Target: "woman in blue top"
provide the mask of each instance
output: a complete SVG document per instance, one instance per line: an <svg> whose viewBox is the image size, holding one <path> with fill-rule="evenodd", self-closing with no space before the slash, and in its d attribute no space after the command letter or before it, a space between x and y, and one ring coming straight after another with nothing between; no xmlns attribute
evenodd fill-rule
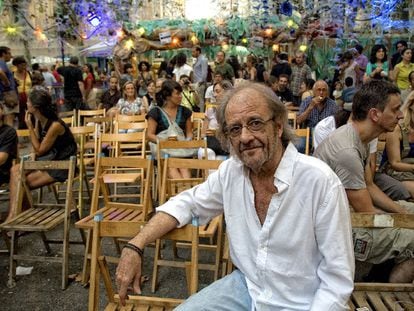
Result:
<svg viewBox="0 0 414 311"><path fill-rule="evenodd" d="M388 72L389 68L387 58L387 52L385 46L381 44L373 45L371 52L370 60L367 65L366 70L364 77L364 83L372 79L377 79L379 80L388 78Z"/></svg>
<svg viewBox="0 0 414 311"><path fill-rule="evenodd" d="M414 198L414 92L412 92L407 99L402 109L404 115L404 119L402 123L395 127L394 131L387 133L386 140L385 151L384 149L380 170L381 170L392 177L402 182L403 184Z"/></svg>
<svg viewBox="0 0 414 311"><path fill-rule="evenodd" d="M176 122L183 132L186 139L191 140L193 136L193 131L191 119L192 111L185 107L181 106L182 96L182 87L178 82L171 80L167 80L163 82L160 92L157 93L157 103L158 105L150 110L146 117L148 121L147 136L148 140L153 143L157 143L157 134L168 129L170 123L174 121ZM171 169L169 172L170 178L190 178L189 170L183 170Z"/></svg>

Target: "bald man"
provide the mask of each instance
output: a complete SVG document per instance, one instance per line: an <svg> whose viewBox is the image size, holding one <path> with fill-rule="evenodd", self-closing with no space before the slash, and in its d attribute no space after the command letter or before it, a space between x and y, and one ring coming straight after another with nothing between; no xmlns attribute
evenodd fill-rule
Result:
<svg viewBox="0 0 414 311"><path fill-rule="evenodd" d="M334 115L339 108L333 99L328 98L329 90L328 86L326 82L322 80L315 81L313 88L313 96L307 98L301 103L297 118L297 124L301 125L303 124L307 127L314 128L318 122L329 116Z"/></svg>

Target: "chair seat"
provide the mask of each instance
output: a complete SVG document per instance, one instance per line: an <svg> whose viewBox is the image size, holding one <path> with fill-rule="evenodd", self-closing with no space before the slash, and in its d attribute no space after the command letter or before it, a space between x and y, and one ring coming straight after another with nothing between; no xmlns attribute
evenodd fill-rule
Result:
<svg viewBox="0 0 414 311"><path fill-rule="evenodd" d="M369 308L366 310L388 311L401 310L414 310L414 286L411 284L400 285L402 284L392 284L370 283L365 286L361 283L357 283L354 291L351 296L349 303L350 310L357 310L364 307Z"/></svg>
<svg viewBox="0 0 414 311"><path fill-rule="evenodd" d="M143 213L141 208L129 208L130 204L124 203L112 203L111 206L105 207L97 211L103 215L103 222L109 221L116 222L135 222L143 220ZM92 229L94 223L93 221L95 214L94 215L90 215L86 217L75 223L75 227L83 229ZM121 207L124 205L126 207Z"/></svg>
<svg viewBox="0 0 414 311"><path fill-rule="evenodd" d="M142 175L141 173L104 173L103 177L104 183L133 183L138 182Z"/></svg>
<svg viewBox="0 0 414 311"><path fill-rule="evenodd" d="M172 310L184 301L180 299L150 297L129 295L129 299L128 299L125 307L122 307L119 302L110 302L104 310L107 311L128 310L135 311L141 310L152 311L158 310L156 311L167 311ZM115 294L115 300L119 301L119 296Z"/></svg>
<svg viewBox="0 0 414 311"><path fill-rule="evenodd" d="M38 207L31 208L22 213L16 217L5 223L0 226L1 228L6 230L27 231L37 232L48 231L52 229L61 223L64 219L65 214L65 210L59 207L55 207L58 204L55 204L54 207Z"/></svg>

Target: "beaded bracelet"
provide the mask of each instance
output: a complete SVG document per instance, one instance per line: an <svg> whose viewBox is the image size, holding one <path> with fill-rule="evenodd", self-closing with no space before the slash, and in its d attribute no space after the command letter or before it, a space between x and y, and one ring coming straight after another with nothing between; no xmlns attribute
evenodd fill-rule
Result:
<svg viewBox="0 0 414 311"><path fill-rule="evenodd" d="M127 248L132 250L139 254L140 257L143 257L143 250L135 245L131 243L126 243L128 244L125 244L124 248Z"/></svg>

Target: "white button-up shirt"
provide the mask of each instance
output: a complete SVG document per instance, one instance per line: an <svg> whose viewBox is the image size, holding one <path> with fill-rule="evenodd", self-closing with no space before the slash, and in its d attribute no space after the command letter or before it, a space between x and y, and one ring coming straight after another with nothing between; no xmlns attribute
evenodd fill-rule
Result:
<svg viewBox="0 0 414 311"><path fill-rule="evenodd" d="M271 199L265 221L262 226L255 210L254 199L254 192L249 176L249 171L241 162L234 158L225 161L215 173L211 174L206 182L176 196L157 209L173 216L179 221L179 226L183 226L191 221L193 215L199 217L200 223L206 223L213 217L224 211L232 261L245 276L249 292L253 301L252 310L312 310L319 311L346 310L349 297L353 289L354 260L349 209L346 195L340 180L328 166L318 159L300 154L293 145L289 144L274 175L274 184L278 191Z"/></svg>

